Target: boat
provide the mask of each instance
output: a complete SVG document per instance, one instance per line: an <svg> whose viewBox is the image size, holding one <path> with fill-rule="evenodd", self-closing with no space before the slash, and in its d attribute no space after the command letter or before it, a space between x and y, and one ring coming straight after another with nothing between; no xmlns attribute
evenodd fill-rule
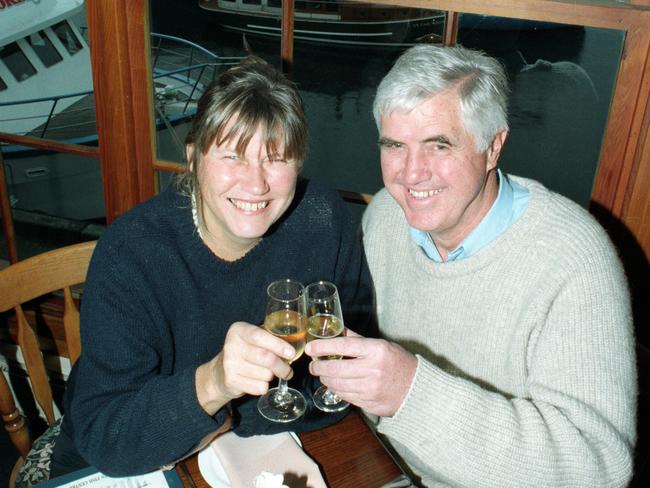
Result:
<svg viewBox="0 0 650 488"><path fill-rule="evenodd" d="M89 47L86 37L84 0L50 0L46 2L15 0L0 10L0 132L44 138L76 144L97 145L97 134ZM59 221L103 221L104 215L102 181L97 159L6 145L2 149L11 206L17 215L16 220L34 218L42 223L55 218ZM223 68L242 58L223 58L197 44L175 36L152 33L150 42L153 72L155 121L157 126L158 156L162 159L183 160L183 142L189 121L196 112L196 104L206 85Z"/></svg>
<svg viewBox="0 0 650 488"><path fill-rule="evenodd" d="M425 40L429 42L441 40L445 19L445 13L437 10L365 3L346 0L296 0L294 10L294 40L343 45L357 45L391 47L406 47ZM257 36L280 38L281 32L282 0L199 0L199 5L202 9L215 13L218 25L225 30Z"/></svg>

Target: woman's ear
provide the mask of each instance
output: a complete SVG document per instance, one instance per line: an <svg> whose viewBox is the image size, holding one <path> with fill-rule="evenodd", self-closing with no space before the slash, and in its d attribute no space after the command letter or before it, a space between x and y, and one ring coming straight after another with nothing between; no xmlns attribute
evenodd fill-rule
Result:
<svg viewBox="0 0 650 488"><path fill-rule="evenodd" d="M194 149L194 145L192 144L188 144L185 146L185 150L186 162L188 163L190 171L192 169L192 165L193 165L192 161L192 157Z"/></svg>

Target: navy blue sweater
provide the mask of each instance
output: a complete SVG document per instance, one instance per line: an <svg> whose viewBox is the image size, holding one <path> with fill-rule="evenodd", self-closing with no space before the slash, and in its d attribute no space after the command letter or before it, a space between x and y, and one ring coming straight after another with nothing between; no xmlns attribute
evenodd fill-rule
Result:
<svg viewBox="0 0 650 488"><path fill-rule="evenodd" d="M356 228L338 194L312 181L299 180L293 204L256 247L234 263L218 259L199 238L193 224L189 199L169 189L123 215L102 235L92 259L82 301L81 314L82 354L68 381L63 429L86 461L104 473L115 476L139 474L176 460L192 450L204 436L216 430L227 418L223 410L212 416L205 414L197 400L195 390L195 368L213 358L222 348L229 325L238 320L261 325L264 317L266 285L275 279L294 278L305 284L319 280L330 280L339 286L346 325L364 335L377 335L371 316L372 296L370 278ZM245 396L232 402L236 433L245 436L290 430L301 431L317 429L340 419L343 414L323 414L311 405L303 418L289 424L275 424L264 419L256 410L257 397ZM303 390L307 399L318 383L307 371L308 357L294 363L295 376L289 384Z"/></svg>

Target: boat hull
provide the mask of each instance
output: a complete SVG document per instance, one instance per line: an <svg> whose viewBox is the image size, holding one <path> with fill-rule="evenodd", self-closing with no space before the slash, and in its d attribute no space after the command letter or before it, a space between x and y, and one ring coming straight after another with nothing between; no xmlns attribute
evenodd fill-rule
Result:
<svg viewBox="0 0 650 488"><path fill-rule="evenodd" d="M294 17L294 40L330 44L368 46L403 47L412 45L422 38L440 38L444 24L444 15L431 11L431 15L426 15L386 20L369 21ZM281 18L279 14L245 11L240 11L212 8L218 25L227 31L244 33L255 36L277 38L281 37Z"/></svg>

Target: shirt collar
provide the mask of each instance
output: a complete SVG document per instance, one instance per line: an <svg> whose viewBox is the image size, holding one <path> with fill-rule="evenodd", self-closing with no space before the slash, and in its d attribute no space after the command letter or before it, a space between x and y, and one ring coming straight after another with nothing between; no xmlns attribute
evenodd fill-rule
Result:
<svg viewBox="0 0 650 488"><path fill-rule="evenodd" d="M512 223L511 215L513 206L513 188L509 179L504 177L500 169L497 169L499 187L497 196L491 208L475 229L461 242L457 248L448 253L447 260L449 262L468 257L476 252L503 233ZM428 232L409 227L410 235L414 242L421 247L429 258L437 262L442 262L442 259Z"/></svg>

